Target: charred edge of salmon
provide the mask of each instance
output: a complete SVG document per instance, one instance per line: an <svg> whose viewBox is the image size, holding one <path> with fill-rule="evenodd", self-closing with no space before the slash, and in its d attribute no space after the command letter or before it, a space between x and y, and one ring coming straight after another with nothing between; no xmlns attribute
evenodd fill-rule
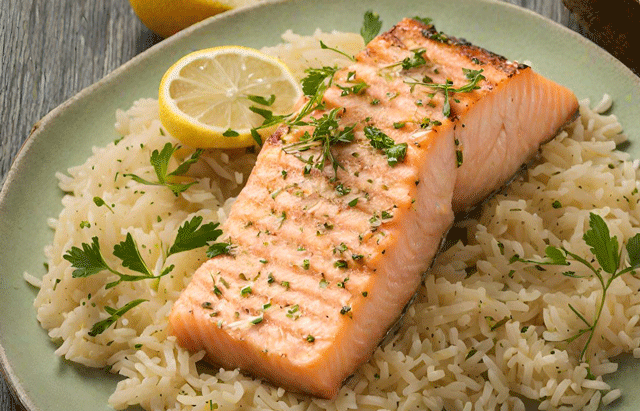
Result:
<svg viewBox="0 0 640 411"><path fill-rule="evenodd" d="M423 26L421 33L425 38L451 46L457 46L460 53L464 55L470 59L474 59L478 61L480 65L489 64L501 70L511 77L519 71L530 67L519 62L513 62L501 55L475 45L464 39L451 36L438 31L433 23L426 25L419 21L413 20L415 23Z"/></svg>
<svg viewBox="0 0 640 411"><path fill-rule="evenodd" d="M537 151L532 154L520 167L512 177L508 179L505 183L491 192L479 202L468 209L457 212L455 216L455 221L458 221L475 218L481 207L495 196L507 189L510 184L525 173L531 165L538 160L543 146L553 140L562 130L580 117L579 106L567 121L562 125L546 140L541 143Z"/></svg>
<svg viewBox="0 0 640 411"><path fill-rule="evenodd" d="M461 55L467 58L472 66L479 68L486 66L496 70L500 71L506 75L506 79L510 79L526 70L532 69L527 65L512 61L503 56L473 44L464 39L451 36L438 31L433 23L426 24L421 21L409 18L405 18L402 22L397 24L392 29L380 35L394 47L407 48L402 38L408 37L406 32L415 32L430 41L451 49L452 53ZM448 117L451 121L455 122L461 113L458 113L456 107L452 104L450 113ZM485 80L483 83L485 87L491 90L498 86L499 83L495 83ZM368 47L365 50L370 57L373 54ZM467 98L472 97L475 93L465 93Z"/></svg>

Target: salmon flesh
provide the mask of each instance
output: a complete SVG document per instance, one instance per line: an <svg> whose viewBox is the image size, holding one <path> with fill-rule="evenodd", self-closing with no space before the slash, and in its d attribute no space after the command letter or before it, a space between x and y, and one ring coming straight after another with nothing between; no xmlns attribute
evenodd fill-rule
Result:
<svg viewBox="0 0 640 411"><path fill-rule="evenodd" d="M202 264L176 302L170 316L170 328L180 345L191 351L205 350L209 361L226 368L237 368L286 388L324 398L334 398L345 379L367 360L416 292L454 219L454 213L468 209L508 182L562 126L576 116L579 103L571 91L539 75L530 68L435 30L433 25L406 18L389 31L372 40L349 67L336 71L319 107L300 125L281 126L263 145L252 173L222 227L233 252L215 257ZM309 138L323 133L338 136L330 146ZM311 163L322 156L326 163Z"/></svg>

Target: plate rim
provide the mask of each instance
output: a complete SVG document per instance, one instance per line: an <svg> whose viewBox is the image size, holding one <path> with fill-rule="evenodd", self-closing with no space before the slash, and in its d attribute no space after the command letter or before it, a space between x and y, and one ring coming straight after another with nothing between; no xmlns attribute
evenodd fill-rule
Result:
<svg viewBox="0 0 640 411"><path fill-rule="evenodd" d="M161 53L166 49L201 31L205 31L209 26L218 24L222 20L229 19L238 14L249 13L256 9L268 7L294 1L292 0L265 0L265 1L241 8L228 11L205 19L161 41L140 53L113 70L97 81L83 88L71 97L52 109L35 123L13 159L0 189L0 216L4 213L5 201L21 165L29 154L31 148L50 123L97 91L107 87L119 77L157 55ZM516 13L522 13L545 24L550 24L553 28L590 48L597 53L598 57L607 58L607 64L611 64L640 89L640 77L615 57L594 42L560 23L527 8L510 3L506 0L462 0L471 3L481 3L495 5L510 9ZM33 402L14 369L0 340L0 375L4 376L7 386L18 402L28 411L42 411ZM298 3L310 2L315 0L299 0ZM345 2L349 0L340 0Z"/></svg>

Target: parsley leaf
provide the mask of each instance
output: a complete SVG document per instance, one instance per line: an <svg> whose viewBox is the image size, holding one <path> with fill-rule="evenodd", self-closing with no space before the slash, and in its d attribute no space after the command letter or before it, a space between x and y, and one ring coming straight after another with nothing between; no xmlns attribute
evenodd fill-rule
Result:
<svg viewBox="0 0 640 411"><path fill-rule="evenodd" d="M551 260L553 264L562 265L568 265L565 254L560 250L555 247L551 246L547 246L545 250L546 256Z"/></svg>
<svg viewBox="0 0 640 411"><path fill-rule="evenodd" d="M95 205L99 207L104 206L108 209L113 213L114 213L113 209L100 197L96 196L97 197L93 197L93 201Z"/></svg>
<svg viewBox="0 0 640 411"><path fill-rule="evenodd" d="M149 301L144 299L137 299L128 303L120 309L114 309L110 307L104 307L106 312L111 315L104 320L98 322L94 324L88 334L93 337L94 337L102 333L117 321L121 317L127 312L138 305L144 302Z"/></svg>
<svg viewBox="0 0 640 411"><path fill-rule="evenodd" d="M405 143L396 144L394 140L389 137L379 129L373 126L365 126L364 131L365 135L370 141L371 146L377 149L381 149L387 157L388 164L393 167L399 162L403 161L406 155L408 145Z"/></svg>
<svg viewBox="0 0 640 411"><path fill-rule="evenodd" d="M477 83L482 80L486 78L482 75L483 69L477 70L470 69L466 68L462 68L463 73L466 79L471 82L459 88L456 92L469 92L474 90L478 88Z"/></svg>
<svg viewBox="0 0 640 411"><path fill-rule="evenodd" d="M152 185L165 186L171 190L176 196L185 191L196 182L184 183L179 183L175 182L173 177L184 175L189 169L191 165L197 161L204 150L198 148L188 159L183 162L172 172L168 172L169 161L173 155L180 147L177 143L175 146L167 142L161 151L155 150L151 153L150 163L153 167L158 181L151 181L134 174L124 174L125 177L130 177L136 182L147 185Z"/></svg>
<svg viewBox="0 0 640 411"><path fill-rule="evenodd" d="M401 66L403 70L408 70L426 65L427 61L424 56L425 49L418 49L413 51L413 55L405 58L401 61L397 63L389 65L385 68L390 68L394 67Z"/></svg>
<svg viewBox="0 0 640 411"><path fill-rule="evenodd" d="M257 129L253 128L250 131L252 137L258 146L261 146L263 142L262 143L262 138L260 134L258 133Z"/></svg>
<svg viewBox="0 0 640 411"><path fill-rule="evenodd" d="M401 64L403 69L407 70L425 65L427 62L423 55L425 51L426 50L422 49L414 51L414 55L411 57L404 58Z"/></svg>
<svg viewBox="0 0 640 411"><path fill-rule="evenodd" d="M146 276L153 276L153 275L140 255L137 245L130 233L127 233L126 240L114 246L113 253L114 255L122 260L122 265L134 271L140 272Z"/></svg>
<svg viewBox="0 0 640 411"><path fill-rule="evenodd" d="M369 85L362 81L358 81L355 85L351 86L346 86L336 85L338 88L342 90L341 95L341 96L354 95L358 95L362 93L365 89L369 87Z"/></svg>
<svg viewBox="0 0 640 411"><path fill-rule="evenodd" d="M178 146L172 146L171 143L166 143L161 151L155 150L151 153L150 162L154 169L158 178L160 183L165 183L168 171L168 166L170 159L175 151L177 150Z"/></svg>
<svg viewBox="0 0 640 411"><path fill-rule="evenodd" d="M364 40L365 45L369 43L372 39L376 37L380 31L382 26L382 22L379 15L370 10L365 12L364 17L363 25L360 31L360 33Z"/></svg>
<svg viewBox="0 0 640 411"><path fill-rule="evenodd" d="M335 189L338 194L338 196L343 196L350 193L351 191L352 190L348 187L346 187L341 183L340 183L336 185Z"/></svg>
<svg viewBox="0 0 640 411"><path fill-rule="evenodd" d="M272 111L254 106L250 106L248 109L264 118L262 125L256 129L269 127L269 126L280 123L290 116L290 114L280 115L274 115Z"/></svg>
<svg viewBox="0 0 640 411"><path fill-rule="evenodd" d="M605 272L612 274L616 272L619 267L618 242L616 237L611 238L608 227L602 218L596 214L591 213L589 223L590 229L584 233L583 238L586 244L591 247L591 251L595 256L598 262Z"/></svg>
<svg viewBox="0 0 640 411"><path fill-rule="evenodd" d="M113 249L113 255L119 258L123 267L142 274L143 275L133 275L120 272L108 265L101 253L98 237L92 237L92 244L82 243L82 249L74 246L62 256L76 269L72 272L72 277L87 277L104 271L108 271L118 276L118 279L105 285L107 289L114 287L122 282L130 282L151 279L158 279L168 274L174 269L174 265L166 266L158 275L154 275L142 258L137 245L131 234L127 233L125 240L115 245ZM205 246L210 241L216 240L222 233L217 223L209 223L201 226L202 217L196 216L179 227L174 243L167 252L167 256Z"/></svg>
<svg viewBox="0 0 640 411"><path fill-rule="evenodd" d="M231 129L227 129L226 131L221 134L225 137L235 137L239 136L239 133L236 131Z"/></svg>
<svg viewBox="0 0 640 411"><path fill-rule="evenodd" d="M200 226L204 218L200 216L195 216L190 221L186 221L183 225L179 227L174 243L168 251L168 256L174 254L185 251L187 251L207 245L208 241L214 241L222 234L222 230L218 229L219 223L210 223Z"/></svg>
<svg viewBox="0 0 640 411"><path fill-rule="evenodd" d="M262 96L254 95L248 95L247 98L252 102L266 106L270 106L274 103L276 98L275 94L272 94L268 99Z"/></svg>
<svg viewBox="0 0 640 411"><path fill-rule="evenodd" d="M262 138L258 131L258 130L267 128L271 126L279 124L284 122L291 114L278 115L274 115L272 111L262 108L254 106L250 106L249 110L263 117L263 123L258 127L250 129L251 136L258 146L262 146Z"/></svg>
<svg viewBox="0 0 640 411"><path fill-rule="evenodd" d="M249 109L250 110L255 113L263 117L264 119L263 123L264 122L270 121L274 116L273 112L270 110L254 106L250 106Z"/></svg>
<svg viewBox="0 0 640 411"><path fill-rule="evenodd" d="M84 243L82 245L82 249L74 246L63 255L64 259L70 262L75 269L72 274L74 278L91 276L105 270L110 270L101 253L98 237L92 237L92 245Z"/></svg>
<svg viewBox="0 0 640 411"><path fill-rule="evenodd" d="M210 246L207 250L206 254L208 258L213 258L219 255L231 255L234 247L233 244L229 243L219 242L220 243L215 243Z"/></svg>
<svg viewBox="0 0 640 411"><path fill-rule="evenodd" d="M431 25L432 21L433 21L431 18L425 17L414 16L413 19L422 23L425 25Z"/></svg>
<svg viewBox="0 0 640 411"><path fill-rule="evenodd" d="M188 172L188 171L193 164L197 162L200 156L204 151L203 149L197 149L191 156L180 164L178 166L175 170L168 174L168 176L179 176L183 175Z"/></svg>
<svg viewBox="0 0 640 411"><path fill-rule="evenodd" d="M388 164L393 167L399 162L402 162L405 158L408 146L407 143L399 143L401 144L396 144L388 148L384 149L384 153L386 154L388 160Z"/></svg>
<svg viewBox="0 0 640 411"><path fill-rule="evenodd" d="M316 95L321 88L322 84L328 79L332 78L338 69L335 67L331 67L325 66L321 68L311 68L304 71L308 75L301 80L302 89L305 96L312 96Z"/></svg>
<svg viewBox="0 0 640 411"><path fill-rule="evenodd" d="M394 145L395 141L386 135L386 134L376 127L372 126L366 126L364 129L365 136L370 140L370 145L377 149L383 149L388 148Z"/></svg>
<svg viewBox="0 0 640 411"><path fill-rule="evenodd" d="M635 236L630 239L627 243L626 247L629 258L629 262L632 267L636 268L640 267L640 234L636 234Z"/></svg>

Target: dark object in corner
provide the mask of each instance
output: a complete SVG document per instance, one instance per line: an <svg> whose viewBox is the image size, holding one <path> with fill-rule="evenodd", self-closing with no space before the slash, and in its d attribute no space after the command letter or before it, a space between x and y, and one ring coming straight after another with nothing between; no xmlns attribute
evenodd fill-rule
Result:
<svg viewBox="0 0 640 411"><path fill-rule="evenodd" d="M640 43L640 2L636 0L563 0L564 5L574 14L579 23L586 32L587 37L605 49L627 66L636 74L640 76L640 54L638 50Z"/></svg>

